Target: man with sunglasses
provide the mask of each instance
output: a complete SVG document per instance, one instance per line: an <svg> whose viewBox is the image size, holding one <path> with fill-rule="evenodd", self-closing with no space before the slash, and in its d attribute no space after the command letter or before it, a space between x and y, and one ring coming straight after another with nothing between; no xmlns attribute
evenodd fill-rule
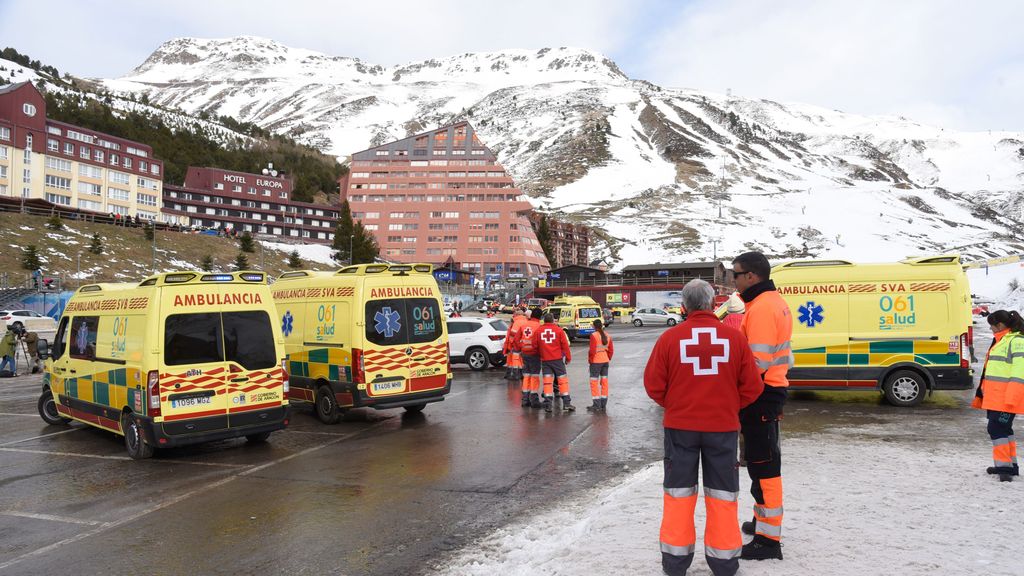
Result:
<svg viewBox="0 0 1024 576"><path fill-rule="evenodd" d="M741 558L751 560L782 559L781 536L783 513L783 499L779 434L788 385L787 374L793 363L791 348L792 316L788 306L779 294L770 278L771 267L766 257L761 252L746 252L732 261L736 287L747 308L740 329L748 341L765 385L760 397L740 412L740 418L746 453L747 469L752 482L751 492L756 502L753 521L743 523L742 531L755 537L744 546Z"/></svg>

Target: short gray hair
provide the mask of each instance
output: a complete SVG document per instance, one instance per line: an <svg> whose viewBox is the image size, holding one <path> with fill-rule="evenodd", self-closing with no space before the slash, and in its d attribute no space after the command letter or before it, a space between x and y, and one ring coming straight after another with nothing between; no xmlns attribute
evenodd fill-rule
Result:
<svg viewBox="0 0 1024 576"><path fill-rule="evenodd" d="M699 279L695 279L688 282L682 289L682 304L686 312L689 313L696 311L711 311L715 292L712 286L706 281Z"/></svg>

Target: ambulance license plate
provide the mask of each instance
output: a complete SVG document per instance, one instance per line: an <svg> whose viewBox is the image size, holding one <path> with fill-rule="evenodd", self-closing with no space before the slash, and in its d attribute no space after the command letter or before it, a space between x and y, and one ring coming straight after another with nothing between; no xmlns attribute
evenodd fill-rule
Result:
<svg viewBox="0 0 1024 576"><path fill-rule="evenodd" d="M178 408L191 407L211 404L212 397L191 397L189 398L175 399L171 401L172 408Z"/></svg>
<svg viewBox="0 0 1024 576"><path fill-rule="evenodd" d="M373 383L372 388L374 393L385 393L399 391L404 389L404 381L391 381L389 382L385 382Z"/></svg>

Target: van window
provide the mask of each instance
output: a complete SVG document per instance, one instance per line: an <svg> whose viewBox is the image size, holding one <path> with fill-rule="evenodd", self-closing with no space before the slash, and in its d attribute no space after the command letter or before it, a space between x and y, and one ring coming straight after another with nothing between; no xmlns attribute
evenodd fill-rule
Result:
<svg viewBox="0 0 1024 576"><path fill-rule="evenodd" d="M96 316L86 316L84 317L74 317L71 322L70 345L70 354L71 358L87 360L93 360L95 357L99 318Z"/></svg>
<svg viewBox="0 0 1024 576"><path fill-rule="evenodd" d="M166 318L165 329L164 363L168 366L219 362L223 360L223 346L221 334L221 319L219 313L172 314Z"/></svg>
<svg viewBox="0 0 1024 576"><path fill-rule="evenodd" d="M250 370L271 368L276 366L278 360L275 356L275 344L269 316L265 311L247 311L245 312L231 312L223 313L224 346L227 360L236 362L243 367Z"/></svg>
<svg viewBox="0 0 1024 576"><path fill-rule="evenodd" d="M66 347L67 327L69 320L68 316L62 319L55 337L51 353L53 358L57 359L63 356Z"/></svg>
<svg viewBox="0 0 1024 576"><path fill-rule="evenodd" d="M365 314L366 338L372 343L384 346L432 342L441 336L442 329L440 310L435 299L421 298L419 299L382 300L371 300L366 303Z"/></svg>
<svg viewBox="0 0 1024 576"><path fill-rule="evenodd" d="M581 319L597 319L601 317L601 311L597 308L580 308L578 311L578 317Z"/></svg>

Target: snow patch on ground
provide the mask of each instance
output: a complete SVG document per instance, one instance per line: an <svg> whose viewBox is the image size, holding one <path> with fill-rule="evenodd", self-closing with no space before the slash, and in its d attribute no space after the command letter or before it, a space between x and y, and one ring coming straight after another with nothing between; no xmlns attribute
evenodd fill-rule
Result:
<svg viewBox="0 0 1024 576"><path fill-rule="evenodd" d="M332 258L334 251L329 245L317 244L294 244L265 241L261 240L259 241L266 249L278 251L284 253L285 257L293 251L297 251L303 260L323 264L338 265L338 263Z"/></svg>
<svg viewBox="0 0 1024 576"><path fill-rule="evenodd" d="M1008 299L1011 295L1010 283L1015 280L1024 287L1024 263L1015 263L996 266L991 266L986 270L982 268L966 270L970 282L971 292L979 297L998 302L1002 302Z"/></svg>
<svg viewBox="0 0 1024 576"><path fill-rule="evenodd" d="M897 574L904 576L950 574L1020 575L1020 555L1006 553L1017 545L1024 480L1003 484L984 472L991 454L982 413L978 412L978 434L964 442L935 442L925 437L918 445L850 440L848 436L827 432L816 438L784 439L786 508L783 562L741 563L740 574L783 576ZM627 477L617 486L583 495L556 511L543 513L486 536L436 569L449 576L550 574L567 576L601 574L661 575L658 537L662 505L661 464L655 463ZM741 471L740 519L748 520L753 502L745 469ZM700 551L688 574L707 575L711 573ZM703 504L697 505L697 549L702 551Z"/></svg>

